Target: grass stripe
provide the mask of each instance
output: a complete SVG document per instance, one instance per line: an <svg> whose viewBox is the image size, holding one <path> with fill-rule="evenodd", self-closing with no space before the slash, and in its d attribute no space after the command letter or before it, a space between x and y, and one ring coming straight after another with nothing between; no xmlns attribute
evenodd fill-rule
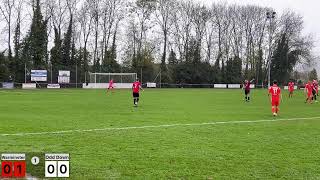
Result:
<svg viewBox="0 0 320 180"><path fill-rule="evenodd" d="M266 119L262 120L244 121L224 121L201 123L181 124L169 124L159 125L139 126L126 127L110 128L89 129L79 130L81 129L75 130L56 131L48 132L28 132L22 133L4 134L0 134L0 136L23 136L44 135L54 135L69 134L74 133L93 132L104 131L125 130L143 129L162 128L178 127L189 126L205 126L209 125L230 124L240 124L257 123L270 122L289 121L310 120L320 119L320 117L306 117L304 118L299 118L279 119Z"/></svg>

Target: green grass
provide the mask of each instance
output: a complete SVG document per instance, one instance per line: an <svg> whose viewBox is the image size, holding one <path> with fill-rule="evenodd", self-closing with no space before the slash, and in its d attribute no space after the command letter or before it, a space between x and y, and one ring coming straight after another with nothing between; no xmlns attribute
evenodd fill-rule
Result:
<svg viewBox="0 0 320 180"><path fill-rule="evenodd" d="M207 125L197 126L181 126L120 130L112 129L102 131L20 136L0 136L0 152L52 152L71 153L71 179L108 179L112 178L127 179L320 179L320 118L291 121L280 121L252 123ZM266 90L253 90L251 103L243 102L243 93L239 90L187 89L171 89L151 90L147 89L142 94L140 104L138 108L133 107L130 91L122 90L107 96L103 90L68 90L0 91L1 102L0 107L0 134L8 134L36 132L49 132L69 130L78 130L107 128L153 126L171 124L191 124L226 121L249 121L277 119L320 117L319 104L304 104L303 91L296 91L294 99L288 99L285 91L283 103L280 108L280 117L272 118L270 104Z"/></svg>

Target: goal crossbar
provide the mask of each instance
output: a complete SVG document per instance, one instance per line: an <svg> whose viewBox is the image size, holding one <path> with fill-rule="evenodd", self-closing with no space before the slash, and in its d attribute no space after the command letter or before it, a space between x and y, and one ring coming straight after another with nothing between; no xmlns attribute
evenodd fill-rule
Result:
<svg viewBox="0 0 320 180"><path fill-rule="evenodd" d="M132 87L132 83L136 80L137 76L137 73L91 73L90 71L89 76L89 83L86 83L85 87L88 88L95 88L99 89L100 88L107 88L110 80L113 80L115 88L130 88Z"/></svg>
<svg viewBox="0 0 320 180"><path fill-rule="evenodd" d="M90 73L88 74L97 75L117 75L121 76L124 75L122 76L129 75L133 75L137 76L137 73Z"/></svg>

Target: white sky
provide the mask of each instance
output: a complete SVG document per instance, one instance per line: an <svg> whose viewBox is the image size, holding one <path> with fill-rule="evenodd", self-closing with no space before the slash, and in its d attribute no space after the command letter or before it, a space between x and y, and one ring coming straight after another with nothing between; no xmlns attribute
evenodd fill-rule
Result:
<svg viewBox="0 0 320 180"><path fill-rule="evenodd" d="M287 9L293 10L300 14L304 19L305 26L304 33L306 35L311 34L314 38L315 46L313 50L315 56L320 58L320 4L320 0L192 0L195 1L201 2L209 6L214 2L226 2L229 4L235 4L244 5L251 4L258 5L264 7L270 7L274 9L280 14ZM2 36L0 39L0 49L3 49L3 47L6 47L6 41L2 40L6 37ZM318 66L317 70L320 71L320 63L317 62Z"/></svg>
<svg viewBox="0 0 320 180"><path fill-rule="evenodd" d="M198 1L208 5L210 5L214 2L227 2L228 4L251 5L258 5L264 7L270 7L280 14L284 11L288 9L295 11L303 17L304 21L304 32L303 30L304 35L312 35L314 39L314 43L313 54L316 57L320 57L320 4L320 0L193 0ZM315 63L316 65L315 67L319 73L320 67L319 59L315 59ZM305 70L309 69L313 67L299 67Z"/></svg>
<svg viewBox="0 0 320 180"><path fill-rule="evenodd" d="M304 34L309 34L313 35L315 43L315 45L314 52L316 56L320 56L320 11L320 0L195 0L193 1L198 1L209 5L213 3L214 2L226 2L229 4L238 4L242 5L251 4L257 5L265 7L270 7L274 9L278 12L280 13L286 10L286 9L290 9L295 11L301 15L304 19L305 25Z"/></svg>

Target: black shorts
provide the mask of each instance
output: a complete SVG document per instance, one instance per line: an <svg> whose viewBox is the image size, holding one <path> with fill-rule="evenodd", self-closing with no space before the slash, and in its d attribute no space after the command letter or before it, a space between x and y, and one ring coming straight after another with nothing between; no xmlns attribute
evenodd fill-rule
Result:
<svg viewBox="0 0 320 180"><path fill-rule="evenodd" d="M315 95L316 95L316 90L312 90L312 94Z"/></svg>
<svg viewBox="0 0 320 180"><path fill-rule="evenodd" d="M140 97L139 96L139 93L133 93L133 97L136 98Z"/></svg>
<svg viewBox="0 0 320 180"><path fill-rule="evenodd" d="M245 90L245 95L246 95L250 94L250 90L245 89L247 90Z"/></svg>

